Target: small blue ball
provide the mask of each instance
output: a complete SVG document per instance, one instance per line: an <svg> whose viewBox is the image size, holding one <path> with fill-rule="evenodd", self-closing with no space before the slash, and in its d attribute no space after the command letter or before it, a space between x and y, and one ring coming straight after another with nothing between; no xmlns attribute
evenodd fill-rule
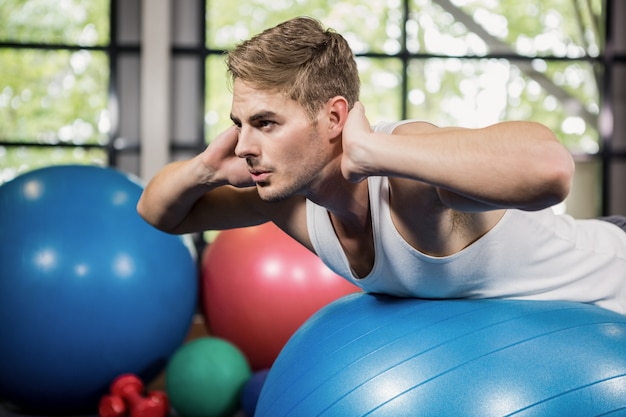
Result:
<svg viewBox="0 0 626 417"><path fill-rule="evenodd" d="M275 362L265 383L257 407L257 417L304 416L412 416L579 416L602 415L626 408L626 317L595 306L570 302L503 300L434 300L404 299L355 293L324 308L303 325L287 344Z"/></svg>
<svg viewBox="0 0 626 417"><path fill-rule="evenodd" d="M241 395L241 404L245 417L254 417L256 408L261 391L270 369L264 369L254 373L244 386Z"/></svg>

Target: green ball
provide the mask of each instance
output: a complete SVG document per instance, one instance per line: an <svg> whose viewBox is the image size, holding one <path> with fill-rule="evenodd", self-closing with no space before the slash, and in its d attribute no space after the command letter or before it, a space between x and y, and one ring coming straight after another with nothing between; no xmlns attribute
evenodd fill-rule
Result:
<svg viewBox="0 0 626 417"><path fill-rule="evenodd" d="M251 376L251 369L249 364L241 351L228 341L213 337L202 337L189 342L177 350L171 358L166 368L166 389L171 406L183 417L214 417L231 416L239 407L241 390Z"/></svg>

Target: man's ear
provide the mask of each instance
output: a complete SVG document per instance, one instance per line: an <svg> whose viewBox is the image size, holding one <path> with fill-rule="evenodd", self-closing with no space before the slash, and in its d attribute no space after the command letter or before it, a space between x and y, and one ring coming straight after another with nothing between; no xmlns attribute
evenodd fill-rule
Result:
<svg viewBox="0 0 626 417"><path fill-rule="evenodd" d="M340 135L348 116L349 110L349 105L345 97L341 96L335 96L326 102L326 114L328 118L328 125L329 135L333 137Z"/></svg>

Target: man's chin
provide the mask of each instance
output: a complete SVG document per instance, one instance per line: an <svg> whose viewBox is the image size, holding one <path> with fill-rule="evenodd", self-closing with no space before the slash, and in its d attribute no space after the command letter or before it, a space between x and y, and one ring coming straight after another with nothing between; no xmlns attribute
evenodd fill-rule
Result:
<svg viewBox="0 0 626 417"><path fill-rule="evenodd" d="M272 193L268 184L264 183L256 183L256 185L257 191L261 199L264 201L270 202L274 200L274 197Z"/></svg>
<svg viewBox="0 0 626 417"><path fill-rule="evenodd" d="M272 192L270 185L257 183L257 190L260 197L263 201L268 202L276 202L284 200L288 198L288 196L278 193Z"/></svg>

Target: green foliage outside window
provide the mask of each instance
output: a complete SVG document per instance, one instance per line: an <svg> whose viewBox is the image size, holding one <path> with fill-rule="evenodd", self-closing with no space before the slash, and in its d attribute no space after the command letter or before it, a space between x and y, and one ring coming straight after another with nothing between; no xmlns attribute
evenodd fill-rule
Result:
<svg viewBox="0 0 626 417"><path fill-rule="evenodd" d="M110 117L108 112L109 60L106 53L96 49L109 45L109 0L31 0L27 1L3 0L0 4L0 41L9 45L0 49L0 141L6 145L0 144L0 184L25 171L48 165L65 163L106 164L106 151L101 148L81 149L80 145L105 145L109 141ZM72 145L60 147L55 144ZM14 47L15 43L24 47Z"/></svg>
<svg viewBox="0 0 626 417"><path fill-rule="evenodd" d="M7 41L25 43L36 43L87 46L107 45L110 39L109 16L109 0L1 0L0 5L0 41Z"/></svg>
<svg viewBox="0 0 626 417"><path fill-rule="evenodd" d="M601 0L583 0L575 2L564 0L519 1L515 0L412 0L407 28L407 49L414 53L441 55L437 58L411 60L408 75L409 90L407 94L409 117L428 120L439 125L457 125L469 127L478 127L501 120L527 119L545 123L573 153L595 153L600 149L597 122L600 105L599 81L603 76L600 66L596 65L592 58L597 57L602 47ZM486 56L491 53L505 58L462 59L465 56Z"/></svg>
<svg viewBox="0 0 626 417"><path fill-rule="evenodd" d="M2 75L0 87L0 141L51 144L62 142L77 144L105 144L108 140L108 93L109 71L107 56L103 52L85 51L17 49L0 49L0 62L2 62Z"/></svg>

